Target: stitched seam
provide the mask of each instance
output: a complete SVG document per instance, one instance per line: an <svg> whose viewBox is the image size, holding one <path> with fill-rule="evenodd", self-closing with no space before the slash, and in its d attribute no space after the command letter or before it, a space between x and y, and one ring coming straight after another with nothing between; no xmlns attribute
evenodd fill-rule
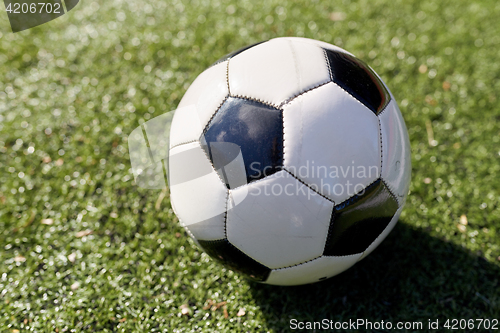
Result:
<svg viewBox="0 0 500 333"><path fill-rule="evenodd" d="M226 192L225 206L224 221L224 236L227 240L227 226L228 206L229 196L230 194L228 189Z"/></svg>
<svg viewBox="0 0 500 333"><path fill-rule="evenodd" d="M380 140L379 138L380 144L380 155L381 159L380 166L380 177L382 176L383 164L383 144L382 140L383 140L382 136L381 123L380 118L377 117L378 121L379 128L379 132Z"/></svg>
<svg viewBox="0 0 500 333"><path fill-rule="evenodd" d="M324 254L327 248L327 245L329 245L329 240L332 233L332 224L334 216L335 210L335 206L334 206L330 215L330 218L329 225L325 241L323 249L322 254Z"/></svg>
<svg viewBox="0 0 500 333"><path fill-rule="evenodd" d="M226 189L227 191L227 186L225 182L217 171L217 170L214 165L210 157L203 147L201 147L203 151L208 160L215 171L215 172L222 183L223 185ZM201 146L201 142L200 145ZM208 146L208 143L207 144Z"/></svg>
<svg viewBox="0 0 500 333"><path fill-rule="evenodd" d="M390 194L396 201L398 205L398 208L400 208L400 202L397 195L396 195L394 190L391 187L385 180L380 177L381 182L386 186Z"/></svg>
<svg viewBox="0 0 500 333"><path fill-rule="evenodd" d="M352 94L345 89L337 83L334 81L332 81L332 82L345 92L352 98L357 102L374 114L376 116L378 116L377 113L372 110L367 106L360 101Z"/></svg>
<svg viewBox="0 0 500 333"><path fill-rule="evenodd" d="M262 178L255 180L253 180L244 184L238 186L230 189L233 190L233 191L242 187L246 185L252 185L261 181L268 179L268 177L269 177L279 172L284 170L284 167L281 167L281 169L276 171L276 172L267 175Z"/></svg>
<svg viewBox="0 0 500 333"><path fill-rule="evenodd" d="M387 107L394 98L393 97L389 89L380 76L368 65L367 65L379 81L381 85L386 92L388 97L386 103L383 107L378 113L377 111L377 115L380 115Z"/></svg>
<svg viewBox="0 0 500 333"><path fill-rule="evenodd" d="M206 68L208 69L213 67L223 62L218 61L214 63L208 67Z"/></svg>
<svg viewBox="0 0 500 333"><path fill-rule="evenodd" d="M232 94L230 93L229 76L229 65L230 59L228 59L226 69L226 79L228 91L228 95Z"/></svg>
<svg viewBox="0 0 500 333"><path fill-rule="evenodd" d="M206 132L210 124L215 116L219 111L221 107L225 102L228 98L228 96L226 96L219 105L216 110L212 115L206 125L202 133L203 136ZM216 172L215 172L220 180L221 180L222 184L227 188L225 181L224 181L216 170L217 170L210 157L207 153L203 147L200 147L203 149L202 150L213 168ZM200 146L201 146L201 142L200 141ZM208 141L207 144L208 145L209 145Z"/></svg>
<svg viewBox="0 0 500 333"><path fill-rule="evenodd" d="M385 106L383 107L381 111L377 113L377 116L383 115L382 114L388 107L388 106L392 100L392 98L389 94L389 99Z"/></svg>
<svg viewBox="0 0 500 333"><path fill-rule="evenodd" d="M362 258L370 246L374 244L382 235L383 232L389 227L390 223L384 229L376 238L367 248L363 253L361 257L359 258L357 262L362 259ZM380 178L383 183L385 184L389 191L389 193L395 197L397 202L398 202L398 210L402 209L401 208L399 201L395 195L391 192L391 187L381 178ZM393 216L394 218L394 215Z"/></svg>
<svg viewBox="0 0 500 333"><path fill-rule="evenodd" d="M277 271L294 267L302 265L313 261L318 259L322 257L337 257L339 258L344 257L349 257L353 255L337 256L333 256L321 255L319 256L314 258L300 263L298 264L293 265L280 268L272 269L272 271ZM354 254L355 255L359 253Z"/></svg>
<svg viewBox="0 0 500 333"><path fill-rule="evenodd" d="M202 241L210 244L211 244L223 241L223 242L227 242L228 245L234 249L235 249L241 252L249 258L251 259L260 265L261 265L270 270L273 270L269 268L266 265L252 257L239 249L226 238L223 239L219 239L215 240Z"/></svg>
<svg viewBox="0 0 500 333"><path fill-rule="evenodd" d="M324 248L323 251L323 255L327 249L327 245L329 245L328 241L331 235L332 231L332 222L335 212L335 207L338 205L335 205L332 210L332 212L330 218L330 222ZM380 180L381 182L382 180L381 176L378 178L373 181L373 182L366 186L360 191L343 201L338 204L340 205L345 202L356 196L360 193L364 191L376 182ZM346 257L344 256L333 256L336 257ZM362 255L364 252L363 250Z"/></svg>
<svg viewBox="0 0 500 333"><path fill-rule="evenodd" d="M244 99L250 100L254 101L259 102L268 106L270 106L278 110L281 110L280 106L278 106L272 103L256 98L248 96L240 95L229 95L229 97Z"/></svg>
<svg viewBox="0 0 500 333"><path fill-rule="evenodd" d="M379 177L372 182L366 186L361 190L351 196L345 200L339 203L339 205L347 201L363 192L375 183L380 180L381 181L383 181L381 177Z"/></svg>
<svg viewBox="0 0 500 333"><path fill-rule="evenodd" d="M233 248L241 252L249 258L251 259L260 265L264 266L267 269L272 270L264 264L256 259L252 257L246 253L239 249L226 238L225 237L225 241ZM266 278L266 281L269 276L269 274Z"/></svg>
<svg viewBox="0 0 500 333"><path fill-rule="evenodd" d="M328 81L320 83L317 85L293 96L289 98L282 102L279 106L280 108L287 104L291 103L292 101L301 96L309 92L325 85L333 81L328 80Z"/></svg>
<svg viewBox="0 0 500 333"><path fill-rule="evenodd" d="M308 188L315 193L316 193L325 199L333 203L335 207L335 201L327 197L313 188L308 184L296 176L291 172L284 167L283 166L283 170L287 172L289 174L294 178L297 179L297 180Z"/></svg>
<svg viewBox="0 0 500 333"><path fill-rule="evenodd" d="M327 54L325 49L322 48L326 63L329 73L330 79L333 83L333 74L330 66L330 62L329 62Z"/></svg>
<svg viewBox="0 0 500 333"><path fill-rule="evenodd" d="M208 67L205 69L208 69L220 64L225 62L229 60L230 59L225 59L223 60L218 60L214 63L212 64Z"/></svg>
<svg viewBox="0 0 500 333"><path fill-rule="evenodd" d="M182 142L171 147L170 146L170 150L171 150L182 145L195 142L196 142L200 141L196 139L195 140L191 140Z"/></svg>
<svg viewBox="0 0 500 333"><path fill-rule="evenodd" d="M212 115L208 121L205 127L202 132L202 134L205 134L210 124L215 116L219 111L221 107L226 101L229 97L229 95L226 95L226 96L219 105L216 109L216 110Z"/></svg>
<svg viewBox="0 0 500 333"><path fill-rule="evenodd" d="M284 168L285 164L285 129L284 116L284 112L282 109L281 114L282 132L282 168Z"/></svg>
<svg viewBox="0 0 500 333"><path fill-rule="evenodd" d="M286 269L298 266L305 264L309 262L311 262L322 257L322 255L319 256L314 258L297 264L289 266L273 269L271 270L276 271L277 271Z"/></svg>
<svg viewBox="0 0 500 333"><path fill-rule="evenodd" d="M376 112L373 111L367 106L360 101L352 94L335 82L333 77L333 73L328 60L327 54L325 49L323 49L323 51L327 64L330 75L330 80L340 88L343 90L352 97L358 102L362 105L367 108L371 111L377 116L379 116L387 107L392 99L392 98L389 93L389 98L386 104L382 109L380 112L374 111ZM372 70L379 79L381 81L382 81L378 76L373 69ZM382 83L382 84L387 91L389 90Z"/></svg>

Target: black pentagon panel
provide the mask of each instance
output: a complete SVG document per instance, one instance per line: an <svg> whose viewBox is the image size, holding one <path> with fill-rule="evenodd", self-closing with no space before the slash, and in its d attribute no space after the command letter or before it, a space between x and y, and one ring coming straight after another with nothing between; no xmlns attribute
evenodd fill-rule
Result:
<svg viewBox="0 0 500 333"><path fill-rule="evenodd" d="M267 40L259 42L258 42L244 47L240 49L230 53L217 60L216 62L211 65L212 66L225 61L255 46L265 42Z"/></svg>
<svg viewBox="0 0 500 333"><path fill-rule="evenodd" d="M255 281L262 282L266 281L269 276L271 269L259 263L245 254L234 246L226 239L221 239L223 240L208 241L199 240L200 245L205 251L209 255L231 269L237 272L245 275Z"/></svg>
<svg viewBox="0 0 500 333"><path fill-rule="evenodd" d="M362 61L350 55L340 52L325 49L326 54L331 72L332 80L375 113L378 115L390 101L390 94L375 73Z"/></svg>
<svg viewBox="0 0 500 333"><path fill-rule="evenodd" d="M342 256L355 254L364 252L368 247L382 232L387 227L398 208L398 203L387 187L380 178L364 190L364 193L361 192L338 205L333 208L331 220L324 252L325 256Z"/></svg>
<svg viewBox="0 0 500 333"><path fill-rule="evenodd" d="M246 175L246 184L257 180L281 170L283 163L283 119L282 111L271 106L252 100L230 97L223 104L208 124L200 140L204 149L221 177L225 182L228 188L234 188L245 183L244 179L242 184L232 182L230 187L227 179L227 175L223 174L225 163L233 159L234 152L229 149L223 149L215 150L210 148L218 146L213 143L232 143L240 147ZM224 154L229 155L224 158Z"/></svg>

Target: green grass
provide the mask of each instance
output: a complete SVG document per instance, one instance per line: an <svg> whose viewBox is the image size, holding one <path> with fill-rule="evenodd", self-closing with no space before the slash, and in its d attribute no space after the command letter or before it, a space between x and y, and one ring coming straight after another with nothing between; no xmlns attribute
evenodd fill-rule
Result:
<svg viewBox="0 0 500 333"><path fill-rule="evenodd" d="M73 11L48 24L12 35L4 11L0 25L0 332L78 332L234 332L289 331L289 320L345 320L362 318L374 321L422 321L451 318L500 318L500 186L499 103L500 79L500 3L492 0L473 2L462 0L428 1L299 1L287 3L275 0L260 4L250 1L82 1ZM190 83L201 71L221 56L244 45L279 36L303 36L337 44L369 63L383 77L398 101L408 127L412 146L413 173L410 196L398 226L374 253L343 274L315 285L282 288L251 283L212 261L189 240L171 211L167 194L134 186L128 155L127 136L141 122L174 109ZM226 303L227 319L222 306L205 309L210 301ZM331 21L330 13L345 13L342 21ZM462 214L467 216L468 225L458 227ZM182 305L188 305L188 314L182 315Z"/></svg>

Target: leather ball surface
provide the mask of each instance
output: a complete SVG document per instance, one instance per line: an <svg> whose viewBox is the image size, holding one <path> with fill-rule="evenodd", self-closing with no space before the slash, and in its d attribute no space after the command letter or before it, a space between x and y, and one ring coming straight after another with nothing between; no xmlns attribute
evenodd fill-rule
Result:
<svg viewBox="0 0 500 333"><path fill-rule="evenodd" d="M182 225L199 246L209 255L229 268L259 282L278 285L296 285L316 282L341 273L372 252L388 234L397 222L408 194L411 172L410 145L404 121L394 97L379 76L365 63L341 48L319 41L302 38L277 38L244 48L222 58L198 76L184 95L174 116L170 138L169 180L172 206Z"/></svg>

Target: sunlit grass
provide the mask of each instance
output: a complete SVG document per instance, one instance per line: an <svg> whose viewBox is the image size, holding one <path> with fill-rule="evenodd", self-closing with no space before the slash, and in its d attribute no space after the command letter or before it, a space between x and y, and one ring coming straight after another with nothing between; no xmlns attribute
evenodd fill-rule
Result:
<svg viewBox="0 0 500 333"><path fill-rule="evenodd" d="M500 182L496 179L500 171L499 119L500 61L499 3L489 0L476 3L457 1L266 2L238 1L82 1L71 13L39 27L12 35L5 20L0 21L0 331L169 331L287 331L290 319L307 320L363 318L388 321L412 320L427 322L427 318L500 318ZM409 130L413 156L412 190L398 226L376 252L339 277L311 286L289 288L267 287L251 283L207 258L187 237L170 209L168 196L159 191L139 189L133 184L126 137L142 122L174 109L192 80L219 57L244 45L279 36L304 36L340 45L367 62L381 75L397 99Z"/></svg>

